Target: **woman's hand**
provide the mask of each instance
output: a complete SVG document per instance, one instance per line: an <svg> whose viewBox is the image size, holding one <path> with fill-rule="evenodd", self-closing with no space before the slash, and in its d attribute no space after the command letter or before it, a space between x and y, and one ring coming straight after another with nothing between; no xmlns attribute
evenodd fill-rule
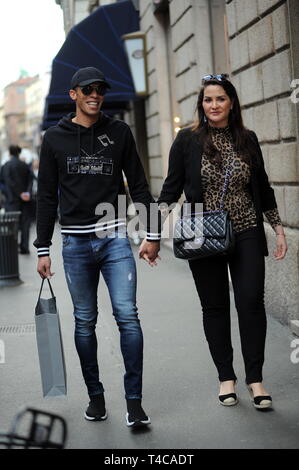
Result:
<svg viewBox="0 0 299 470"><path fill-rule="evenodd" d="M286 239L284 234L279 234L276 234L276 249L273 253L275 259L277 260L281 260L285 257L288 247L287 249L287 244Z"/></svg>

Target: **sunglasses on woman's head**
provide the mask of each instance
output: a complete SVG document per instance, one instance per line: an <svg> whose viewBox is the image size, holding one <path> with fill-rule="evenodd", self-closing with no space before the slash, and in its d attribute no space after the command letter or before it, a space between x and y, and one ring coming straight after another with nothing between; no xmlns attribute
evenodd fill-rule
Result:
<svg viewBox="0 0 299 470"><path fill-rule="evenodd" d="M215 79L216 80L220 81L224 80L228 80L229 78L229 74L219 74L213 75L215 74L210 74L202 77L202 84L203 84L207 81Z"/></svg>
<svg viewBox="0 0 299 470"><path fill-rule="evenodd" d="M94 86L90 85L86 85L82 87L79 87L84 95L88 96L89 95L94 91L99 95L104 96L107 90L107 88L103 85L98 85Z"/></svg>

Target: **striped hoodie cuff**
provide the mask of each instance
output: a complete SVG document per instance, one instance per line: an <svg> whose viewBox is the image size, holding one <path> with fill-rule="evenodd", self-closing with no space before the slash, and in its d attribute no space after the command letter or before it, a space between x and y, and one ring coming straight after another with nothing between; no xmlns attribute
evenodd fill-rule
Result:
<svg viewBox="0 0 299 470"><path fill-rule="evenodd" d="M146 240L149 241L160 241L161 239L161 233L152 233L148 232L146 236Z"/></svg>
<svg viewBox="0 0 299 470"><path fill-rule="evenodd" d="M43 248L38 248L37 251L38 257L47 256L51 255L50 254L50 252L49 247L41 247Z"/></svg>

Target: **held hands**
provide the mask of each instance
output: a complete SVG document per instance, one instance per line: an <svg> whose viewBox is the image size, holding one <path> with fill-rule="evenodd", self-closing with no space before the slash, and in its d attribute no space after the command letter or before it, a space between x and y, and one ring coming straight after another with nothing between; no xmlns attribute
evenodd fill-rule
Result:
<svg viewBox="0 0 299 470"><path fill-rule="evenodd" d="M48 256L45 256L38 258L38 262L37 271L42 279L45 278L49 279L56 273L52 273L51 270L51 258Z"/></svg>
<svg viewBox="0 0 299 470"><path fill-rule="evenodd" d="M25 202L26 202L30 201L31 197L29 192L23 192L20 194L20 198Z"/></svg>
<svg viewBox="0 0 299 470"><path fill-rule="evenodd" d="M288 248L287 247L286 239L284 234L277 234L276 237L276 249L273 253L275 259L278 260L282 260L285 256Z"/></svg>
<svg viewBox="0 0 299 470"><path fill-rule="evenodd" d="M145 260L152 267L157 265L156 259L161 259L158 253L160 249L160 242L158 241L153 242L149 242L145 239L144 239L140 246L139 251L139 258L141 258Z"/></svg>

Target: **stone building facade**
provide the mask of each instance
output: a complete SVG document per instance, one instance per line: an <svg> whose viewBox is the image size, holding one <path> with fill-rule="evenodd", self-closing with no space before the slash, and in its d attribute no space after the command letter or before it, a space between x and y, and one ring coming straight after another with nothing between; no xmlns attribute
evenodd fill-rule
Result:
<svg viewBox="0 0 299 470"><path fill-rule="evenodd" d="M26 102L25 95L27 87L38 80L38 76L33 77L26 77L18 79L18 80L7 85L4 90L4 113L5 125L7 140L7 145L15 144L26 145Z"/></svg>
<svg viewBox="0 0 299 470"><path fill-rule="evenodd" d="M280 214L286 229L289 251L285 260L278 265L270 255L267 261L267 269L266 302L268 309L284 322L299 318L298 310L299 306L298 246L299 238L299 163L298 140L298 105L291 100L292 91L291 84L294 79L299 78L298 71L299 3L295 1L260 0L248 2L233 0L227 4L231 65L236 85L239 91L246 125L257 133L261 144L269 179L274 189ZM268 225L266 224L269 244L272 252L274 247L274 238ZM291 324L296 329L296 321Z"/></svg>
<svg viewBox="0 0 299 470"><path fill-rule="evenodd" d="M113 3L117 0L56 0L56 3L61 6L63 11L64 21L64 25L65 33L67 34L73 26L81 21L85 18L96 8L100 6L106 5L110 3Z"/></svg>
<svg viewBox="0 0 299 470"><path fill-rule="evenodd" d="M7 149L9 145L16 144L20 145L23 149L28 149L28 154L36 155L40 146L40 125L43 115L44 101L48 91L49 85L49 72L40 76L38 75L31 77L21 77L17 80L7 85L4 90L3 103L0 109L0 162L8 158L8 154Z"/></svg>
<svg viewBox="0 0 299 470"><path fill-rule="evenodd" d="M61 6L63 11L64 21L64 25L65 33L67 34L73 26L84 19L89 13L89 0L56 0L56 3Z"/></svg>
<svg viewBox="0 0 299 470"><path fill-rule="evenodd" d="M277 263L271 255L275 242L273 231L266 221L265 225L270 251L266 264L267 275L266 300L267 311L284 323L289 323L293 331L299 333L299 151L298 147L299 129L299 110L295 91L291 88L297 78L299 86L299 0L139 0L140 24L140 29L146 33L146 47L149 93L144 103L145 108L144 117L146 129L145 143L149 182L154 195L158 196L167 171L169 149L178 129L190 124L194 120L196 102L202 76L208 73L228 72L239 93L245 125L257 133L262 148L269 179L274 190L287 237L289 249L286 259ZM89 11L105 3L98 0L89 0ZM134 128L134 114L127 118Z"/></svg>

